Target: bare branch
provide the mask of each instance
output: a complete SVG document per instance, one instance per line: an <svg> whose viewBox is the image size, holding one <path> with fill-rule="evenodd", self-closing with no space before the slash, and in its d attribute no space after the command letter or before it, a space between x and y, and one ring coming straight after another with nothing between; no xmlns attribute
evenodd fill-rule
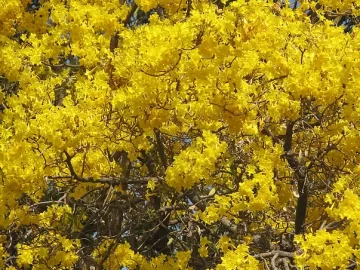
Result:
<svg viewBox="0 0 360 270"><path fill-rule="evenodd" d="M157 128L154 129L156 139L156 143L158 151L160 158L161 161L165 169L167 169L168 166L163 143L161 139L161 133L159 129Z"/></svg>
<svg viewBox="0 0 360 270"><path fill-rule="evenodd" d="M278 268L277 269L275 262L276 264L276 260L278 256L279 258L279 253L274 253L276 254L272 257L271 261L271 265L273 269L273 270L277 270Z"/></svg>
<svg viewBox="0 0 360 270"><path fill-rule="evenodd" d="M74 179L80 182L89 183L96 183L113 185L130 184L146 184L151 180L155 178L153 177L145 177L137 179L132 179L116 177L107 177L99 178L97 179L92 177L84 178L80 177L64 176L47 176L47 178L52 180L61 179Z"/></svg>
<svg viewBox="0 0 360 270"><path fill-rule="evenodd" d="M286 258L282 258L281 261L283 262L284 268L286 270L290 270L288 263L288 259Z"/></svg>
<svg viewBox="0 0 360 270"><path fill-rule="evenodd" d="M269 252L263 253L262 253L254 255L255 258L260 259L262 256L262 258L266 258L273 257L276 253L280 257L294 258L294 253L283 251L277 250Z"/></svg>

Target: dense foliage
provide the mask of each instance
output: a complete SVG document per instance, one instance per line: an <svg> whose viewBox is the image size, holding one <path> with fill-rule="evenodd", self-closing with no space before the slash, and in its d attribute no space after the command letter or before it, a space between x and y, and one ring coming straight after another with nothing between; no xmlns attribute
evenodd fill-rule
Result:
<svg viewBox="0 0 360 270"><path fill-rule="evenodd" d="M0 0L0 177L0 268L7 269L228 269L355 269L360 259L360 105L358 80L360 76L360 38L357 27L360 5L353 0L283 1L240 0L236 1L180 0Z"/></svg>

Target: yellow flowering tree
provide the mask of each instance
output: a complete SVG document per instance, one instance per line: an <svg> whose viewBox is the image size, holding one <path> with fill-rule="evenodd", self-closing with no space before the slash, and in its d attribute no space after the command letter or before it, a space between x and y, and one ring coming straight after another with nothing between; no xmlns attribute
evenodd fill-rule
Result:
<svg viewBox="0 0 360 270"><path fill-rule="evenodd" d="M360 38L358 31L360 4L352 0L304 0L282 1L244 0L230 1L186 0L66 0L0 0L0 269L300 269L356 269L360 260L360 105L357 80L360 76Z"/></svg>

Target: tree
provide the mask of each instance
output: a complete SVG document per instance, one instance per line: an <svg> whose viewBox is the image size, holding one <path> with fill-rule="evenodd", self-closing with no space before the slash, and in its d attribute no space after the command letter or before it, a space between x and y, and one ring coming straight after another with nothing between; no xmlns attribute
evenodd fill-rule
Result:
<svg viewBox="0 0 360 270"><path fill-rule="evenodd" d="M177 269L353 269L357 267L360 254L360 165L359 100L357 80L359 76L360 42L357 30L359 7L354 1L266 1L244 0L233 1L177 0L101 1L95 0L1 1L0 24L1 123L0 128L0 191L1 269Z"/></svg>

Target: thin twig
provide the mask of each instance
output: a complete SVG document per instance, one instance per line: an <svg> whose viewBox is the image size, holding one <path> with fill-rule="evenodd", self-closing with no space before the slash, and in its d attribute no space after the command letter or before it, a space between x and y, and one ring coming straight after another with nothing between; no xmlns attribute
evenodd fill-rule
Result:
<svg viewBox="0 0 360 270"><path fill-rule="evenodd" d="M55 68L62 67L68 67L77 68L82 67L81 65L77 65L64 63L60 64L51 64L44 61L41 61L41 63L47 66Z"/></svg>

